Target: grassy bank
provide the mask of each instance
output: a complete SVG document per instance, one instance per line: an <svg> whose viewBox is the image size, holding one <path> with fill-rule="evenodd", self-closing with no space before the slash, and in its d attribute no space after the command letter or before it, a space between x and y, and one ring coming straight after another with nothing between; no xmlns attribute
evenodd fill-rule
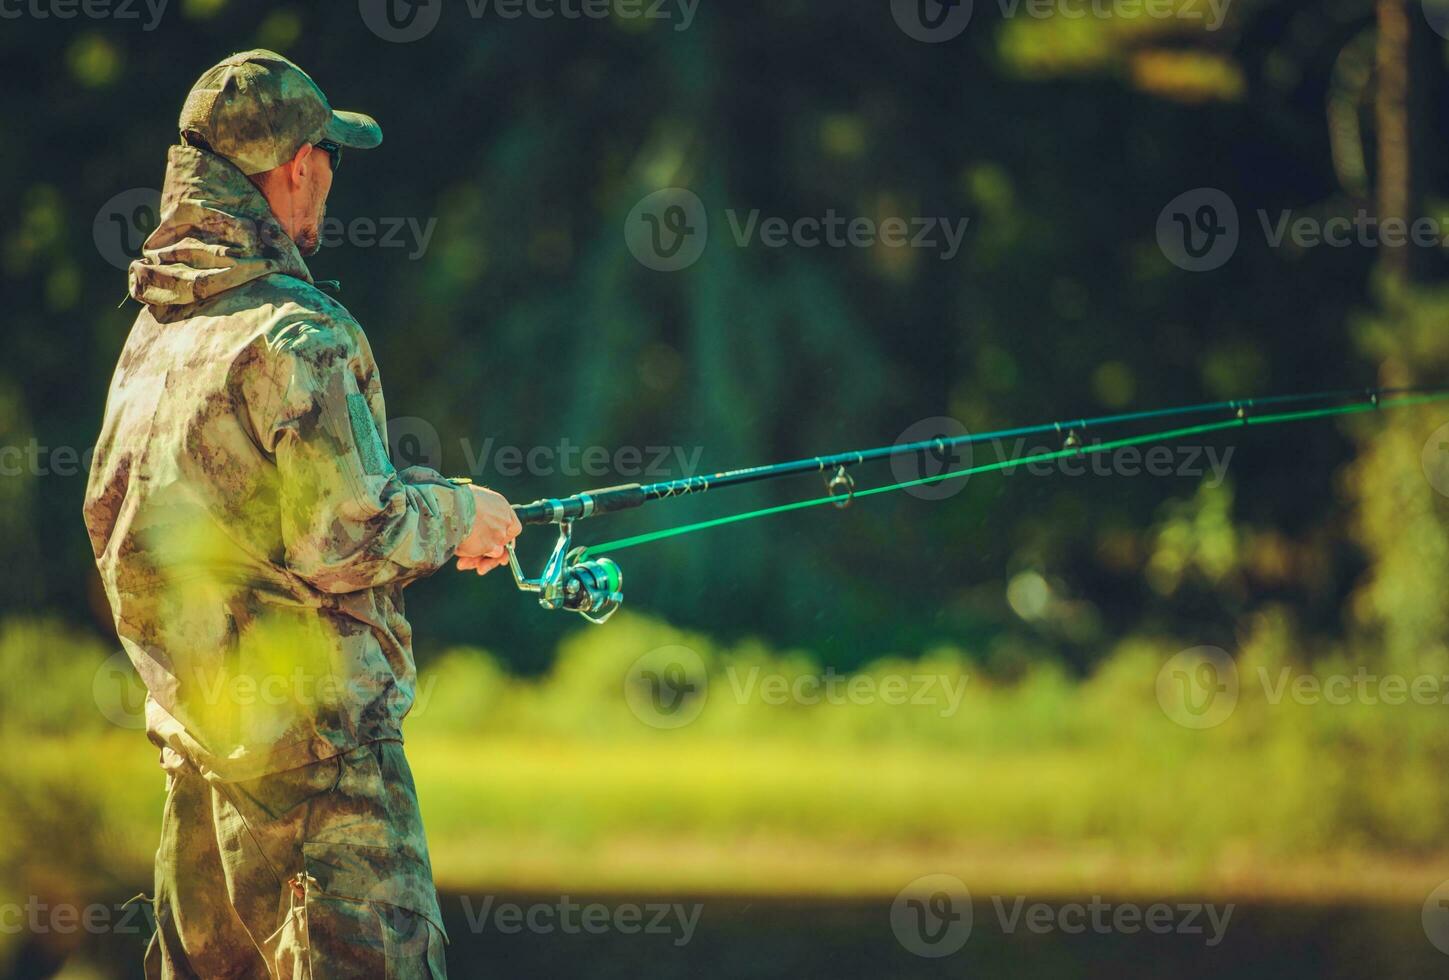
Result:
<svg viewBox="0 0 1449 980"><path fill-rule="evenodd" d="M1236 778L1226 765L1209 781L1207 771L1144 770L1135 762L1091 752L1024 752L992 757L893 750L828 754L784 743L602 746L581 741L418 735L409 741L441 889L456 890L775 894L841 896L891 894L922 873L952 872L983 893L1185 895L1311 901L1419 901L1449 874L1449 854L1428 849L1412 854L1360 844L1295 849L1283 846L1269 817L1245 815L1230 827L1211 827L1214 797L1258 798L1266 811L1288 812L1309 803L1285 798L1271 771L1247 768ZM70 805L51 809L7 840L7 864L29 869L30 890L61 886L74 893L147 880L164 797L153 754L133 736L117 733L86 740L45 740L28 752L29 781ZM1127 813L1120 783L1151 776L1157 792ZM1142 828L1132 836L1112 825Z"/></svg>
<svg viewBox="0 0 1449 980"><path fill-rule="evenodd" d="M648 619L625 618L566 642L551 676L531 681L510 677L480 650L454 650L427 670L408 737L441 887L467 889L846 895L889 894L920 874L948 870L987 893L1199 895L1320 900L1419 901L1449 874L1449 806L1441 770L1449 735L1439 703L1333 703L1286 695L1282 682L1331 679L1355 668L1346 657L1295 666L1286 624L1266 617L1237 654L1233 709L1211 728L1186 726L1157 683L1175 650L1169 641L1126 643L1095 676L1079 682L1046 668L1008 679L984 677L960 651L938 650L914 660L884 660L830 688L809 656L747 646L726 650ZM144 736L108 725L92 705L74 705L70 730L19 731L13 714L6 723L27 747L5 763L0 875L9 889L80 894L146 878L160 815L163 782ZM651 701L635 688L669 677L689 695Z"/></svg>

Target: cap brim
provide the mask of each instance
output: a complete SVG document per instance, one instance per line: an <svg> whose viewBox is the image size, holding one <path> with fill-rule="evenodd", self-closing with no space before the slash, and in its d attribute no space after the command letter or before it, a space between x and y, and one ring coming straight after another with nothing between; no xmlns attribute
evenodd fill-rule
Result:
<svg viewBox="0 0 1449 980"><path fill-rule="evenodd" d="M375 148L382 143L383 135L379 124L371 117L361 113L335 110L324 132L324 137L344 147L363 150Z"/></svg>

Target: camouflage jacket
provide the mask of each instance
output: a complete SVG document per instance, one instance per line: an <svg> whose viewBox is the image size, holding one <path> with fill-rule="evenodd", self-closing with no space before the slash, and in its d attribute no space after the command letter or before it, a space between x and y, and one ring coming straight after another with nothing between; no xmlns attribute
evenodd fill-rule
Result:
<svg viewBox="0 0 1449 980"><path fill-rule="evenodd" d="M366 337L346 309L316 287L300 255L250 181L224 159L181 145L171 149L159 226L130 272L131 295L145 306L132 328L113 379L86 496L85 519L121 641L147 688L146 721L151 739L221 780L247 779L325 759L369 741L395 737L415 698L416 676L402 587L444 565L469 530L476 508L469 491L424 468L396 471L386 452L386 418L380 379Z"/></svg>

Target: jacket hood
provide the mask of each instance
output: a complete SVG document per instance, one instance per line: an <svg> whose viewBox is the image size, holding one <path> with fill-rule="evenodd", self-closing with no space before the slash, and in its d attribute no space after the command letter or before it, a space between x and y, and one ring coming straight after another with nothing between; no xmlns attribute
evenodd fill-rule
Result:
<svg viewBox="0 0 1449 980"><path fill-rule="evenodd" d="M262 194L236 167L219 157L188 145L171 147L162 195L160 225L143 244L143 257L130 264L130 296L151 307L180 307L202 302L263 276L280 273L311 283L312 278L295 244L277 222Z"/></svg>

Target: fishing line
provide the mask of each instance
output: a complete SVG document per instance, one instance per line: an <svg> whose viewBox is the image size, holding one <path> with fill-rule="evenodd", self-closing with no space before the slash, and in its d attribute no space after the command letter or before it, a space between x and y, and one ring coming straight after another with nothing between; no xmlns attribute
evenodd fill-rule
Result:
<svg viewBox="0 0 1449 980"><path fill-rule="evenodd" d="M1273 425L1374 411L1379 408L1398 407L1439 401L1449 398L1449 392L1415 397L1379 399L1377 404L1361 404L1238 418L1089 444L981 465L884 486L854 491L852 496L858 498L905 490L910 488L1071 457L1078 457L1152 443L1169 443L1193 436L1249 426ZM589 546L580 553L584 559L601 552L614 552L734 523L840 502L839 495L827 495L642 534ZM1144 416L1135 413L1133 421Z"/></svg>

